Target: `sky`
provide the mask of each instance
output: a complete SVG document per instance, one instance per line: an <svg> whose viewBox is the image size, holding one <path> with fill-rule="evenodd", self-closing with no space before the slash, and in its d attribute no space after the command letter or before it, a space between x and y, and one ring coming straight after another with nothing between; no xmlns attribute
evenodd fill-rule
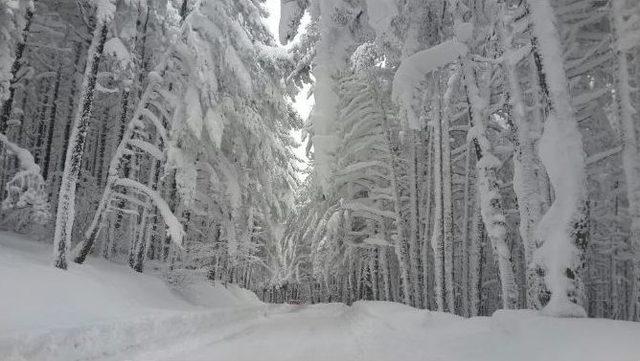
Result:
<svg viewBox="0 0 640 361"><path fill-rule="evenodd" d="M294 108L302 118L302 119L306 121L309 115L314 102L313 101L313 97L307 97L309 90L309 86L306 86L298 95L293 103ZM274 35L275 38L278 39L278 32L280 16L280 0L266 0L266 6L270 14L265 20L268 27ZM305 152L305 146L303 143L296 151L296 155L302 159L307 160ZM301 132L295 132L294 136L297 141L301 141ZM304 27L304 20L303 25Z"/></svg>

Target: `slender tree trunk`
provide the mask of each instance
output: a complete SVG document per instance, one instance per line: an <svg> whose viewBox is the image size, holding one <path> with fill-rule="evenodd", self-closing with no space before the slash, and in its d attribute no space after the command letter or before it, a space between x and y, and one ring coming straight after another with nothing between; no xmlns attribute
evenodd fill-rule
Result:
<svg viewBox="0 0 640 361"><path fill-rule="evenodd" d="M57 70L57 71L52 98L52 107L50 112L48 124L49 124L48 133L46 139L46 149L44 153L43 168L43 178L49 180L49 171L50 167L54 134L56 126L59 93L62 76L62 65L60 65Z"/></svg>
<svg viewBox="0 0 640 361"><path fill-rule="evenodd" d="M442 179L442 198L444 262L444 273L447 307L449 312L455 313L455 294L453 253L454 255L453 222L452 185L451 164L451 151L449 129L449 124L451 101L453 88L453 84L457 78L454 74L449 80L447 86L447 90L444 95L442 111L440 116L441 126L440 130L441 144L441 149L440 153L441 157Z"/></svg>
<svg viewBox="0 0 640 361"><path fill-rule="evenodd" d="M509 90L509 97L515 132L515 137L514 141L515 147L513 186L517 199L520 218L519 226L520 236L524 245L527 283L527 293L536 288L540 282L537 270L533 267L529 267L535 250L539 247L535 233L535 229L542 216L542 207L541 192L538 181L541 171L538 165L535 152L535 134L532 130L526 117L525 106L516 69L517 64L509 60L504 60L503 65L505 75ZM504 20L500 20L497 28L505 55L504 59L510 59L515 50L512 48L510 34L506 31ZM527 297L528 307L538 309L542 307L536 297ZM501 11L501 18L505 18L504 11Z"/></svg>
<svg viewBox="0 0 640 361"><path fill-rule="evenodd" d="M411 291L412 285L409 274L409 258L407 241L405 237L406 233L404 227L404 222L401 215L401 201L400 190L397 177L398 172L396 165L398 151L398 147L396 143L391 137L388 125L384 123L383 127L385 131L386 135L387 146L390 151L391 161L390 178L391 182L390 186L393 192L393 203L395 216L396 238L394 244L394 250L397 258L400 273L403 298L403 302L408 305L411 305L411 299L412 293Z"/></svg>
<svg viewBox="0 0 640 361"><path fill-rule="evenodd" d="M409 141L409 161L410 165L408 170L409 190L409 240L408 245L410 269L413 292L413 307L421 307L422 302L421 297L421 286L418 268L419 260L419 248L418 244L419 234L418 220L419 222L418 204L417 169L417 158L416 149L417 135L415 130L409 130L410 134Z"/></svg>
<svg viewBox="0 0 640 361"><path fill-rule="evenodd" d="M148 223L149 211L152 205L148 203L145 207L142 218L142 236L138 241L134 250L134 257L132 267L135 271L139 272L143 271L145 255L149 246L148 243L151 239L149 234ZM162 167L160 161L155 161L150 173L151 174L149 182L151 188L155 191L157 190Z"/></svg>
<svg viewBox="0 0 640 361"><path fill-rule="evenodd" d="M34 4L26 9L25 18L25 25L22 31L22 37L17 44L11 71L9 89L9 97L3 101L0 110L0 133L6 134L8 123L11 115L13 103L15 95L15 85L19 80L17 77L22 67L23 58L35 11L35 5L36 1L34 0ZM6 49L2 49L2 51L6 51Z"/></svg>
<svg viewBox="0 0 640 361"><path fill-rule="evenodd" d="M99 65L108 31L108 22L104 19L98 21L88 53L83 82L80 94L80 103L77 109L69 141L69 147L66 154L65 167L59 195L54 236L54 253L55 257L54 264L56 268L67 269L67 254L71 244L71 233L73 226L75 214L75 192L81 165L85 141L91 115Z"/></svg>
<svg viewBox="0 0 640 361"><path fill-rule="evenodd" d="M471 144L467 143L465 167L464 195L463 202L462 238L463 246L462 277L462 301L463 315L467 317L471 317L470 308L470 262L471 242L470 237L471 219L473 215L471 212L471 204L473 204L471 200L472 154Z"/></svg>
<svg viewBox="0 0 640 361"><path fill-rule="evenodd" d="M482 253L483 244L482 239L484 230L483 230L481 213L477 196L474 205L472 219L470 227L469 264L469 316L472 317L478 316L480 307L480 297L482 277Z"/></svg>
<svg viewBox="0 0 640 361"><path fill-rule="evenodd" d="M472 127L470 131L474 133L473 142L476 152L477 159L476 166L478 176L477 183L482 218L498 262L502 292L503 308L508 309L518 308L518 292L511 257L511 252L506 240L508 233L505 214L502 205L502 201L499 188L497 174L501 164L500 160L492 154L492 147L486 136L486 127L485 123L486 113L484 106L485 102L480 96L475 73L469 60L465 58L462 65L467 93Z"/></svg>
<svg viewBox="0 0 640 361"><path fill-rule="evenodd" d="M430 302L429 273L429 266L431 263L429 259L429 230L432 230L430 226L431 216L432 190L432 184L434 164L434 153L433 148L429 147L435 138L432 131L426 142L428 151L427 158L427 162L425 190L425 200L423 205L424 209L424 229L422 233L421 263L422 265L422 279L423 303L425 310L430 308L429 300Z"/></svg>
<svg viewBox="0 0 640 361"><path fill-rule="evenodd" d="M433 269L434 267L434 294L437 310L441 312L445 312L445 272L444 267L445 263L444 258L444 237L443 182L442 175L443 171L442 152L442 138L441 119L438 119L434 122L433 131L433 148L434 160L433 164L434 190L434 211L432 231L431 245L434 255ZM439 110L440 104L440 100L435 100L436 105ZM434 111L437 117L440 118L440 111Z"/></svg>

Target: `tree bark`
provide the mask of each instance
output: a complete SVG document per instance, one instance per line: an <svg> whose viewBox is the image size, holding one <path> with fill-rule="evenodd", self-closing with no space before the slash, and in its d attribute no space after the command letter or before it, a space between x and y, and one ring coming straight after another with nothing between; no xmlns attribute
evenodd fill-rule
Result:
<svg viewBox="0 0 640 361"><path fill-rule="evenodd" d="M54 236L54 264L56 268L67 269L67 254L71 244L71 233L73 226L75 214L75 192L82 161L85 141L91 115L99 65L108 32L108 21L98 21L94 30L93 38L88 53L83 82L81 87L80 98L81 102L77 109L69 141L69 147L66 153L65 167L59 195Z"/></svg>

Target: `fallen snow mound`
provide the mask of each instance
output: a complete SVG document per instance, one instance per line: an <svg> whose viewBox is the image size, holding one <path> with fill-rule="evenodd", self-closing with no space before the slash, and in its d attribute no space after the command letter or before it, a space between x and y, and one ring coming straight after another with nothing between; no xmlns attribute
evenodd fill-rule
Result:
<svg viewBox="0 0 640 361"><path fill-rule="evenodd" d="M134 272L130 268L95 258L82 265L72 264L68 271L56 270L52 265L51 246L10 233L0 232L0 360L14 359L19 360L73 360L77 356L127 347L154 339L209 327L213 324L249 317L262 313L264 307L254 294L233 285L226 287L209 283L203 278L178 289L171 287L158 276Z"/></svg>
<svg viewBox="0 0 640 361"><path fill-rule="evenodd" d="M367 301L354 303L347 314L353 331L365 351L364 360L476 361L516 360L521 361L640 361L640 323L600 319L565 319L546 317L532 310L498 311L491 317L476 317L467 319L450 314L413 309L400 304Z"/></svg>

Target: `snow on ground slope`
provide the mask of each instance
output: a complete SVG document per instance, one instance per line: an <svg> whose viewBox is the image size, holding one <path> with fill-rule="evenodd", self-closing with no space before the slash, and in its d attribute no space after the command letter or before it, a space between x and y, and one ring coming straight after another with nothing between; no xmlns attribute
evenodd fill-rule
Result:
<svg viewBox="0 0 640 361"><path fill-rule="evenodd" d="M413 309L399 304L382 302L357 302L351 307L339 304L326 304L301 306L287 313L270 314L251 321L234 324L223 332L219 329L181 342L128 355L128 360L139 361L350 361L525 361L640 361L640 323L587 319L556 319L542 316L533 311L517 311L499 312L492 317L479 317L467 319L448 314Z"/></svg>
<svg viewBox="0 0 640 361"><path fill-rule="evenodd" d="M73 267L67 272L56 270L50 264L50 247L0 232L0 361L72 361L76 360L121 361L394 361L640 361L640 323L595 319L558 319L546 317L532 311L501 311L490 317L463 318L448 314L414 309L400 304L381 302L358 302L350 307L342 304L327 304L294 306L261 304L251 292L235 287L212 287L201 282L192 282L178 291L169 289L158 277L133 272L126 268L92 258L87 265Z"/></svg>
<svg viewBox="0 0 640 361"><path fill-rule="evenodd" d="M51 246L8 233L0 232L0 360L11 358L18 360L72 360L99 354L109 354L116 349L129 347L183 332L191 332L226 322L247 318L263 313L264 305L251 293L234 286L227 288L194 281L179 289L172 289L158 277L134 272L127 267L97 259L91 259L84 265L72 264L67 272L52 267Z"/></svg>

